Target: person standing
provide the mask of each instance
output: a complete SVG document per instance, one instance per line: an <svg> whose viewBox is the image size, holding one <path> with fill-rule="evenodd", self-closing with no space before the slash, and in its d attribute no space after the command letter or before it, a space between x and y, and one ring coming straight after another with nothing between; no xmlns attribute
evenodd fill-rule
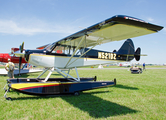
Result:
<svg viewBox="0 0 166 120"><path fill-rule="evenodd" d="M146 70L145 67L145 63L143 63L143 70L147 71Z"/></svg>
<svg viewBox="0 0 166 120"><path fill-rule="evenodd" d="M5 68L8 72L8 77L10 78L14 78L14 68L15 66L13 62L10 62L10 59L8 59L8 63L6 64Z"/></svg>

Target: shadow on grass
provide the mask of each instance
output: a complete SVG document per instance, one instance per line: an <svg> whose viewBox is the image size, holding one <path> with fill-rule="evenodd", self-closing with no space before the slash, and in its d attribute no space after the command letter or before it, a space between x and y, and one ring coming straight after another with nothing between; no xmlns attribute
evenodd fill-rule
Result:
<svg viewBox="0 0 166 120"><path fill-rule="evenodd" d="M71 97L69 98L74 97L78 97L73 95L74 94L63 94L61 95L51 95L43 96L45 95L41 96L36 96L24 97L12 98L12 102L14 100L30 100L41 99L45 99L57 97ZM95 94L102 93L111 92L109 91L94 91L96 92L92 92L89 94ZM21 93L12 90L9 92L17 93L18 95ZM85 94L85 95L90 93L84 93L81 92L79 93L84 95ZM21 94L23 94L22 92Z"/></svg>
<svg viewBox="0 0 166 120"><path fill-rule="evenodd" d="M85 93L81 93L81 95L80 96L66 95L60 95L44 97L26 97L12 98L12 100L25 100L30 99L28 100L41 99L47 99L51 97L60 97L67 102L85 112L89 113L89 115L95 118L106 118L111 116L124 115L126 114L140 112L138 111L125 106L109 101L103 99L92 94L96 94L110 92L112 91L94 91L96 92Z"/></svg>
<svg viewBox="0 0 166 120"><path fill-rule="evenodd" d="M89 115L95 118L106 118L112 116L123 115L131 113L135 113L138 112L138 111L122 105L120 105L116 103L105 100L94 95L93 95L94 93L83 93L84 94L77 97L73 96L75 97L67 97L65 96L61 97L62 99L71 104L75 107L79 108L81 110L89 113ZM95 95L96 93L95 91ZM105 91L104 92L105 94Z"/></svg>
<svg viewBox="0 0 166 120"><path fill-rule="evenodd" d="M113 87L125 89L136 90L140 90L138 88L134 87L127 86L118 84L119 85L117 85Z"/></svg>

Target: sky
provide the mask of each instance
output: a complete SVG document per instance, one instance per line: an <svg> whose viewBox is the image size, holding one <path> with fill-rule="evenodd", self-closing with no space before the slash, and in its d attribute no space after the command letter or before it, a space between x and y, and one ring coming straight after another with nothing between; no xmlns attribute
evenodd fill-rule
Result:
<svg viewBox="0 0 166 120"><path fill-rule="evenodd" d="M126 15L138 18L150 23L162 26L165 28L157 33L151 34L133 38L131 38L133 41L136 49L137 47L141 47L141 54L147 54L147 56L142 56L140 61L136 63L158 64L162 64L166 63L166 17L165 13L166 9L166 0L0 0L0 53L9 53L12 47L17 47L24 42L24 49L34 49L40 46L55 42L61 39L79 31L102 21L116 15ZM118 41L100 45L94 48L99 50L113 51L114 49L118 50L121 46L125 40L121 40L123 41ZM134 59L132 63L136 62Z"/></svg>

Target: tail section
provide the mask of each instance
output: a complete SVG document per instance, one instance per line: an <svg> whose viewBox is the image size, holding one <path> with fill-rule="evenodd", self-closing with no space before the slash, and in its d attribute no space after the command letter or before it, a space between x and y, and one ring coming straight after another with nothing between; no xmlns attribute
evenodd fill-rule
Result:
<svg viewBox="0 0 166 120"><path fill-rule="evenodd" d="M119 50L118 51L114 50L113 52L104 51L92 49L89 52L89 48L84 48L80 50L80 53L85 55L83 56L89 58L94 58L103 59L110 60L125 61L130 61L134 59L135 58L138 62L140 59L141 48L137 48L136 52L135 49L135 48L133 43L131 39L127 39L123 44ZM85 52L88 51L87 53ZM85 53L87 54L84 54Z"/></svg>
<svg viewBox="0 0 166 120"><path fill-rule="evenodd" d="M134 45L131 39L127 39L118 51L118 53L125 57L126 55L126 61L129 61L133 59L134 57L136 60L137 61L141 60L140 59L141 53L141 49L139 46L135 52L135 50Z"/></svg>
<svg viewBox="0 0 166 120"><path fill-rule="evenodd" d="M131 39L127 39L123 44L121 47L118 51L118 53L126 55L127 54L131 55L134 54L135 50L134 45Z"/></svg>
<svg viewBox="0 0 166 120"><path fill-rule="evenodd" d="M135 52L134 56L137 62L138 61L140 60L141 48L139 46Z"/></svg>
<svg viewBox="0 0 166 120"><path fill-rule="evenodd" d="M134 57L135 52L135 48L133 43L131 39L127 39L123 44L120 49L119 49L117 53L120 55L123 60L128 61L132 60Z"/></svg>

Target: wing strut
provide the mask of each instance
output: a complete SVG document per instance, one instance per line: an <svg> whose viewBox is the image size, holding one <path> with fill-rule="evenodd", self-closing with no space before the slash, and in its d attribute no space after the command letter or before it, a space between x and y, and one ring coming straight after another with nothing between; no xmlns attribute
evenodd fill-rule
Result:
<svg viewBox="0 0 166 120"><path fill-rule="evenodd" d="M69 65L69 61L65 67L69 66L74 63L74 62L80 58L92 49L97 45L99 44L99 40L101 39L98 39L96 44L93 46L88 50L81 55L71 63ZM85 39L85 44L86 42L86 37Z"/></svg>
<svg viewBox="0 0 166 120"><path fill-rule="evenodd" d="M81 55L71 63L67 66L69 66L74 63L74 62L80 58L92 49L97 45L99 44L97 42L97 44L91 47L91 48Z"/></svg>
<svg viewBox="0 0 166 120"><path fill-rule="evenodd" d="M77 47L72 55L64 68L66 68L71 60L75 54L76 52L79 48L82 43L86 38L86 35L84 35L79 43Z"/></svg>

